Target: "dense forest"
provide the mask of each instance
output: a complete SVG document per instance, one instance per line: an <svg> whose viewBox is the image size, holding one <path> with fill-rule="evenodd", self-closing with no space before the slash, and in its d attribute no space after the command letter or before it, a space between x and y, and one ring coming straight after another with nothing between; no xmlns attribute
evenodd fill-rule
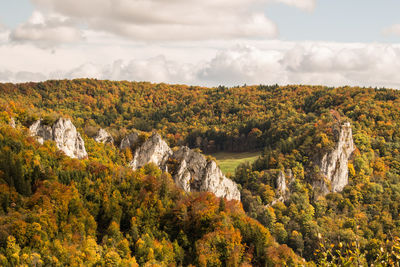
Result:
<svg viewBox="0 0 400 267"><path fill-rule="evenodd" d="M160 266L198 266L351 265L390 265L400 261L400 91L388 89L350 87L331 88L320 86L253 86L208 88L179 85L103 81L82 79L19 84L0 84L0 263L5 266L29 265ZM262 151L262 155L254 162L240 165L229 177L240 185L242 202L219 199L210 193L185 193L176 187L169 174L150 164L134 172L126 166L132 155L117 148L121 139L134 129L144 132L158 131L171 146L184 145L210 153L220 151ZM343 121L350 121L356 148L348 165L349 183L342 192L319 195L314 193L311 182L315 177L314 159L331 150L337 140L337 129ZM29 133L27 127L40 118L50 124L62 116L70 117L84 138L89 158L81 160L67 158L51 141L40 145ZM275 201L277 174L288 169L292 174L291 195L284 201ZM107 129L114 137L115 145L96 143L92 138L99 127ZM12 118L16 120L16 128L9 126Z"/></svg>

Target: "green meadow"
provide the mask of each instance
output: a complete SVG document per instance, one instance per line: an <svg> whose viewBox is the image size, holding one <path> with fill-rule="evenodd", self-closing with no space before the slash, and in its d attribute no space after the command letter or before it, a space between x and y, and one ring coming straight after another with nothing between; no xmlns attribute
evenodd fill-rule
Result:
<svg viewBox="0 0 400 267"><path fill-rule="evenodd" d="M228 174L229 173L234 174L234 172L237 166L242 163L255 161L261 154L261 152L252 152L234 153L224 152L221 152L210 155L216 158L217 162L221 169L224 174Z"/></svg>

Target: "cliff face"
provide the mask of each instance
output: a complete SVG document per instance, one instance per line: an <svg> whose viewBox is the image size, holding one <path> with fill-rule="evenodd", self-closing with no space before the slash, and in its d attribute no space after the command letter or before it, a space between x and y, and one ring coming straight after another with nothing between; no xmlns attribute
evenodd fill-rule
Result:
<svg viewBox="0 0 400 267"><path fill-rule="evenodd" d="M228 199L233 199L240 200L240 193L235 183L231 180L225 177L217 165L215 161L209 161L201 154L192 150L187 147L183 146L176 151L171 157L178 162L178 166L176 174L174 175L174 179L177 184L187 192L196 191L205 191L214 193L218 197L224 197Z"/></svg>
<svg viewBox="0 0 400 267"><path fill-rule="evenodd" d="M127 135L127 136L123 138L120 145L120 149L123 150L127 148L133 148L136 143L137 143L139 138L139 134L136 132L134 132Z"/></svg>
<svg viewBox="0 0 400 267"><path fill-rule="evenodd" d="M282 170L278 172L274 185L275 191L275 197L273 201L268 205L267 206L276 204L278 202L284 202L290 198L291 194L291 186L294 181L294 178L291 169L286 169L288 170L282 171Z"/></svg>
<svg viewBox="0 0 400 267"><path fill-rule="evenodd" d="M149 139L144 142L141 146L136 149L132 160L129 165L135 170L150 162L154 163L161 168L159 169L165 170L168 158L172 155L172 151L169 147L167 143L163 140L159 134L153 134Z"/></svg>
<svg viewBox="0 0 400 267"><path fill-rule="evenodd" d="M197 153L187 147L180 147L172 156L178 163L174 177L176 184L182 188L187 192L196 191L195 188L199 189L201 187L202 179L207 163L206 159L199 153Z"/></svg>
<svg viewBox="0 0 400 267"><path fill-rule="evenodd" d="M202 185L199 191L205 191L212 192L218 197L224 197L229 200L234 199L240 201L240 192L238 188L236 183L229 179L225 177L220 169L217 165L215 161L211 161L207 166L205 172Z"/></svg>
<svg viewBox="0 0 400 267"><path fill-rule="evenodd" d="M293 176L291 169L288 169L284 171L279 171L279 173L276 182L276 194L277 200L282 202L287 200L290 196L290 186L293 182L294 179Z"/></svg>
<svg viewBox="0 0 400 267"><path fill-rule="evenodd" d="M53 134L52 129L50 126L46 125L43 124L41 120L38 120L30 126L29 131L30 129L31 136L36 136L39 143L42 144L47 140L53 140Z"/></svg>
<svg viewBox="0 0 400 267"><path fill-rule="evenodd" d="M218 197L226 197L228 200L233 199L240 200L240 193L235 183L231 180L225 177L217 165L215 161L209 161L201 154L192 150L187 147L180 147L177 151L173 152L164 140L158 134L154 134L148 139L135 149L133 159L130 163L131 169L137 169L150 162L155 163L162 171L168 171L167 164L168 160L170 159L177 164L173 176L176 184L187 192L198 191L205 191L214 193ZM135 135L131 136L127 136L119 148L124 149L128 147L132 147L132 142L136 145L138 137Z"/></svg>
<svg viewBox="0 0 400 267"><path fill-rule="evenodd" d="M11 116L9 123L9 124L12 128L16 128L16 122L14 118L12 117Z"/></svg>
<svg viewBox="0 0 400 267"><path fill-rule="evenodd" d="M105 130L101 128L100 128L97 133L94 139L96 142L106 144L106 143L113 144L114 142L114 140L112 136Z"/></svg>
<svg viewBox="0 0 400 267"><path fill-rule="evenodd" d="M317 164L319 168L324 179L320 181L314 182L314 187L317 187L321 190L322 194L326 194L330 192L338 192L342 191L344 187L348 184L348 161L352 153L355 149L354 143L353 141L351 124L347 122L340 126L339 138L334 149L328 153L323 156Z"/></svg>
<svg viewBox="0 0 400 267"><path fill-rule="evenodd" d="M43 124L42 120L39 120L32 124L29 129L32 136L37 136L38 141L42 144L47 140L51 140L55 141L57 147L61 150L68 156L72 158L77 158L81 159L87 157L87 153L85 149L84 142L81 136L77 131L76 128L69 119L61 118L54 123L52 127Z"/></svg>

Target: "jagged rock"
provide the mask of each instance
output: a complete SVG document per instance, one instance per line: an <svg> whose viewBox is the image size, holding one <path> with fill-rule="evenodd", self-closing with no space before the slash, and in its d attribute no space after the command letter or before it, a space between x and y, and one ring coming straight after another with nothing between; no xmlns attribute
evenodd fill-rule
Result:
<svg viewBox="0 0 400 267"><path fill-rule="evenodd" d="M220 169L217 165L215 161L211 161L207 166L206 171L205 169L205 174L202 185L199 191L206 191L214 193L218 197L224 197L229 200L234 199L240 201L240 192L238 188L236 183L229 179L225 177Z"/></svg>
<svg viewBox="0 0 400 267"><path fill-rule="evenodd" d="M323 156L319 162L318 166L321 172L323 179L319 181L314 182L313 186L319 188L322 194L326 194L330 192L338 192L342 191L344 187L348 184L348 161L352 153L355 149L354 143L353 141L351 124L347 122L340 126L340 128L338 141L334 149Z"/></svg>
<svg viewBox="0 0 400 267"><path fill-rule="evenodd" d="M79 159L87 157L87 153L85 149L84 142L81 136L77 131L75 127L69 119L61 118L55 122L52 128L53 132L53 139L56 143L58 148L62 150L68 156L72 158L79 158Z"/></svg>
<svg viewBox="0 0 400 267"><path fill-rule="evenodd" d="M214 193L218 197L224 197L229 200L233 199L240 200L240 193L235 183L224 176L215 161L209 161L201 154L190 149L190 148L184 146L175 151L171 158L178 162L178 166L176 172L173 177L177 185L184 189L186 192L197 191L205 191Z"/></svg>
<svg viewBox="0 0 400 267"><path fill-rule="evenodd" d="M279 171L277 178L275 182L276 187L275 192L275 198L270 205L274 205L277 202L283 202L289 199L290 195L290 190L289 186L291 185L294 180L291 169L287 169L284 173L284 171Z"/></svg>
<svg viewBox="0 0 400 267"><path fill-rule="evenodd" d="M105 130L101 128L100 128L97 133L94 139L96 142L106 144L106 143L113 144L114 142L114 140L112 136Z"/></svg>
<svg viewBox="0 0 400 267"><path fill-rule="evenodd" d="M276 193L277 199L280 201L284 201L286 198L288 187L287 189L286 178L285 174L283 171L279 171L279 173L276 182L277 186Z"/></svg>
<svg viewBox="0 0 400 267"><path fill-rule="evenodd" d="M161 170L166 170L166 164L168 159L172 153L172 151L168 145L161 137L159 134L155 133L140 146L135 150L134 154L133 159L129 164L132 169L137 169L148 163L152 162L153 163L160 167Z"/></svg>
<svg viewBox="0 0 400 267"><path fill-rule="evenodd" d="M127 148L133 148L136 143L138 142L139 138L139 134L136 132L132 132L122 139L120 146L120 149L123 150Z"/></svg>
<svg viewBox="0 0 400 267"><path fill-rule="evenodd" d="M215 161L209 161L201 154L192 150L187 147L181 147L173 153L167 143L163 140L159 134L155 133L142 144L135 149L133 159L129 164L132 169L137 169L151 162L157 165L162 171L168 171L167 164L169 158L177 163L173 176L177 185L187 192L196 191L205 191L214 193L218 197L226 197L228 200L233 199L240 200L240 193L236 184L231 180L224 176ZM126 137L121 145L121 149L136 146L138 141L138 134L133 134Z"/></svg>
<svg viewBox="0 0 400 267"><path fill-rule="evenodd" d="M205 169L207 165L207 161L201 154L194 151L185 146L183 146L173 153L172 158L178 162L178 165L174 177L175 183L187 192L192 191L191 186L195 187L200 188L200 185L196 185L199 181L202 176Z"/></svg>
<svg viewBox="0 0 400 267"><path fill-rule="evenodd" d="M12 128L16 128L16 123L14 118L12 117L11 116L9 124Z"/></svg>
<svg viewBox="0 0 400 267"><path fill-rule="evenodd" d="M31 125L29 129L31 134L31 136L36 136L39 143L42 144L47 140L53 140L53 134L52 129L50 126L43 124L42 120L38 120Z"/></svg>
<svg viewBox="0 0 400 267"><path fill-rule="evenodd" d="M81 159L87 157L87 153L85 149L84 142L81 136L77 131L75 127L69 119L61 118L54 123L52 127L44 125L42 120L39 120L32 124L29 129L32 136L37 136L38 140L42 145L45 140L52 140L56 142L57 147L61 150L68 156L72 158L77 158Z"/></svg>

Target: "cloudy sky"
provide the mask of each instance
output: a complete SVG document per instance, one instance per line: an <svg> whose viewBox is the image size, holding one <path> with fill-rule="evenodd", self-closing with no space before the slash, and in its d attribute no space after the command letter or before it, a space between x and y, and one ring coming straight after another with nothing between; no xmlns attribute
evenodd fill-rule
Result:
<svg viewBox="0 0 400 267"><path fill-rule="evenodd" d="M219 85L266 84L319 84L332 86L352 85L400 88L400 0L193 0L0 0L0 82L38 81L52 79L88 77L102 79L162 82L212 86Z"/></svg>

